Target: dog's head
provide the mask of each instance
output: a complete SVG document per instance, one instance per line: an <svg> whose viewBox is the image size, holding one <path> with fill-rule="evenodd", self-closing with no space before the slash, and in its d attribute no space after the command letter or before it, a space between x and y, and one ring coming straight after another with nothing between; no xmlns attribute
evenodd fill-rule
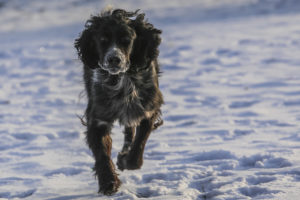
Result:
<svg viewBox="0 0 300 200"><path fill-rule="evenodd" d="M145 67L154 59L158 56L158 47L161 40L159 35L161 31L155 28L150 24L144 21L144 14L137 14L138 11L134 12L128 12L118 9L113 11L108 11L98 16L92 16L87 22L85 26L86 29L82 32L81 36L75 41L75 46L78 52L79 57L86 66L93 69L99 67L113 75L126 72L130 68L134 69L138 68Z"/></svg>

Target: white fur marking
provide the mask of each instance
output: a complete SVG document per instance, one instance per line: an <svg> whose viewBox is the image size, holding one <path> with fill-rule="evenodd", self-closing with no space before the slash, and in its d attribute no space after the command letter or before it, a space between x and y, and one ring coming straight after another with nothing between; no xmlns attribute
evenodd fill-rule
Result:
<svg viewBox="0 0 300 200"><path fill-rule="evenodd" d="M103 125L107 125L108 123L108 122L100 120L97 120L97 125L98 127Z"/></svg>
<svg viewBox="0 0 300 200"><path fill-rule="evenodd" d="M95 83L99 82L98 71L99 70L95 69L93 70L92 79L93 83Z"/></svg>
<svg viewBox="0 0 300 200"><path fill-rule="evenodd" d="M109 72L111 74L115 75L120 73L121 72L123 73L127 71L128 67L127 64L126 57L122 51L115 44L111 46L104 57L104 60L103 65L100 63L98 63L100 67L104 70ZM111 55L119 57L121 60L121 64L120 62L121 67L119 71L113 72L109 69L109 64L108 60L110 56L113 56Z"/></svg>

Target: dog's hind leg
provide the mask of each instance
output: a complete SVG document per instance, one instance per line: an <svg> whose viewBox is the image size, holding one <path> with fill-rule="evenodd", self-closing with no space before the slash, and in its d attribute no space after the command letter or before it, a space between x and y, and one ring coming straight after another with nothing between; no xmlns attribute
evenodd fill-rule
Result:
<svg viewBox="0 0 300 200"><path fill-rule="evenodd" d="M111 155L112 141L110 135L109 135L111 130L112 124L104 121L98 120L94 120L90 122L92 123L88 123L88 129L86 139L87 137L87 142L94 156L95 160L95 164L94 169L96 177L97 175L99 186L99 193L102 193L106 195L111 195L117 191L121 183L116 174L114 165L110 157Z"/></svg>
<svg viewBox="0 0 300 200"><path fill-rule="evenodd" d="M153 125L155 120L151 118L152 119L143 119L140 124L137 128L137 131L134 140L131 145L127 152L124 152L118 156L118 161L117 165L120 170L126 169L131 170L142 168L141 167L143 163L143 155L145 146L148 138L153 128Z"/></svg>

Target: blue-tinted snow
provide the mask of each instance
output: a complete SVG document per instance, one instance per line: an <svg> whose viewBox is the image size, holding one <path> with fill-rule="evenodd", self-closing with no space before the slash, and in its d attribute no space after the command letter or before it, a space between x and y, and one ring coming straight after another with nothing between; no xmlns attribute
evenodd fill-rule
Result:
<svg viewBox="0 0 300 200"><path fill-rule="evenodd" d="M0 199L47 199L58 200L81 199L108 199L97 193L97 181L92 177L93 158L84 140L84 129L77 116L83 114L86 99L83 93L82 70L73 45L74 40L82 30L86 19L92 14L96 14L108 4L127 9L134 10L141 7L150 21L163 30L160 60L163 71L160 85L165 97L163 112L165 124L151 135L146 147L144 165L141 170L118 172L123 183L118 193L108 198L111 199L222 199L297 199L300 194L300 124L300 71L300 26L300 2L296 0L235 0L213 1L209 0L167 1L150 0L140 1L55 0L51 1L27 0L0 0L0 168ZM119 126L113 130L113 150L112 155L114 162L121 147L123 137Z"/></svg>

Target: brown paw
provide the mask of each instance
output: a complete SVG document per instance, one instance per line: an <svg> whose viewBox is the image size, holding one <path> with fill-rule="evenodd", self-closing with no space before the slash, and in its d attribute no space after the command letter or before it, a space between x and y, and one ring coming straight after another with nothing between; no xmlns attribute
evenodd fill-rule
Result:
<svg viewBox="0 0 300 200"><path fill-rule="evenodd" d="M106 182L102 182L101 185L99 181L99 190L98 192L103 194L106 195L112 195L117 192L119 187L120 187L121 183L121 181L117 178L119 177L115 176L113 181Z"/></svg>

